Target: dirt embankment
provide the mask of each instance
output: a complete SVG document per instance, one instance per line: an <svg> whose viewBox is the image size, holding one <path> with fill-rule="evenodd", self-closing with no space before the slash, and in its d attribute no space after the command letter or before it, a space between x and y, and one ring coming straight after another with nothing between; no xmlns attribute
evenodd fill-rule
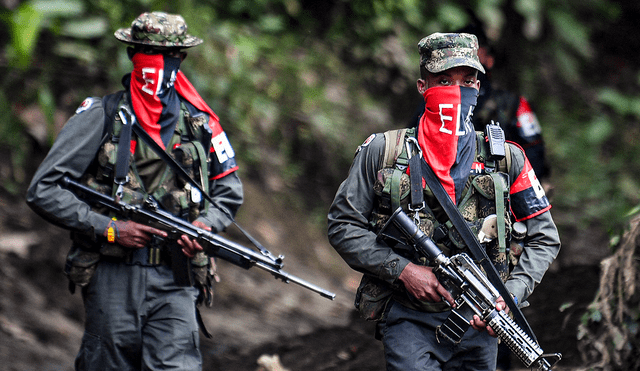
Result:
<svg viewBox="0 0 640 371"><path fill-rule="evenodd" d="M265 370L269 371L360 370L384 370L381 344L373 338L373 325L356 317L352 308L353 293L360 277L349 269L330 248L323 233L304 227L299 218L287 212L285 202L276 197L269 200L259 197L259 188L247 183L247 203L239 216L240 223L273 252L285 254L285 271L337 293L336 301L330 301L298 286L277 281L268 273L255 268L247 271L223 262L219 264L222 281L217 287L214 308L202 308L204 320L213 335L211 340L202 338L201 343L205 370ZM47 223L31 212L21 199L0 194L0 283L0 370L71 370L83 331L83 310L80 294L69 295L62 269L68 244L68 233ZM532 307L524 311L546 352L561 352L565 358L557 369L571 369L581 362L576 346L576 328L586 306L594 297L599 274L597 265L561 265L561 258L549 272L531 300ZM230 232L229 238L239 237ZM514 367L520 364L514 359Z"/></svg>

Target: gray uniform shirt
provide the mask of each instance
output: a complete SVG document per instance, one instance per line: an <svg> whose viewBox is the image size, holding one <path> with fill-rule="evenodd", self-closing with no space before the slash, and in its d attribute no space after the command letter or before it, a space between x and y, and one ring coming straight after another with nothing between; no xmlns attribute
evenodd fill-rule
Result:
<svg viewBox="0 0 640 371"><path fill-rule="evenodd" d="M331 244L350 267L359 272L371 275L390 283L395 283L403 269L411 261L397 253L385 244L376 241L376 234L369 229L369 220L373 209L375 194L373 188L378 172L382 167L385 144L384 134L377 134L374 139L359 147L352 164L347 177L339 187L328 214L328 236ZM559 252L560 244L558 232L549 210L525 221L528 231L525 240L525 247L518 264L512 272L506 285L508 290L517 297L522 306ZM509 144L511 148L511 166L509 170L510 179L514 179L520 174L525 163L525 156L520 148Z"/></svg>
<svg viewBox="0 0 640 371"><path fill-rule="evenodd" d="M110 221L109 217L92 211L90 206L76 197L72 192L61 187L57 182L64 176L78 179L85 173L98 151L102 140L105 116L101 98L91 98L92 102L89 108L78 113L71 117L60 132L48 154L34 175L27 192L26 200L28 205L37 213L50 222L64 228L85 233L92 233L97 237L102 236ZM197 220L211 227L213 232L221 231L232 222L220 209L225 209L231 216L235 215L243 200L242 185L235 172L218 179L210 189L210 195L215 202Z"/></svg>

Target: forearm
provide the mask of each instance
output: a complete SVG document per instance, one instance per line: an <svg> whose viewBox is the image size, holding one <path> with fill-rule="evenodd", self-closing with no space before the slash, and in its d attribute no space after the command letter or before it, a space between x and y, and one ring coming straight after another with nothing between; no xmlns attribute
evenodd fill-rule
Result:
<svg viewBox="0 0 640 371"><path fill-rule="evenodd" d="M397 254L385 244L377 242L375 234L367 229L367 226L359 223L351 219L340 218L335 208L332 207L329 216L329 224L328 233L329 241L334 248L351 268L362 273L366 273L391 283L395 283L398 278L405 267L409 262L409 260Z"/></svg>
<svg viewBox="0 0 640 371"><path fill-rule="evenodd" d="M545 273L558 254L561 246L557 229L552 219L550 212L546 212L526 221L528 230L524 250L512 272L506 285L510 292L518 297L519 302L524 302L531 295L535 288L541 281Z"/></svg>

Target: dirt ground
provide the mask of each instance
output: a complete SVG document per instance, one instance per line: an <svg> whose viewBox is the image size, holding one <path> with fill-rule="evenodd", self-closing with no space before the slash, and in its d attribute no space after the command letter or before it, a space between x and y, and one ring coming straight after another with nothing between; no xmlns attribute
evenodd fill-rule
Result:
<svg viewBox="0 0 640 371"><path fill-rule="evenodd" d="M336 293L336 300L330 301L298 286L275 280L268 273L254 268L247 271L223 262L219 263L222 281L217 287L214 308L202 308L203 318L214 339L200 339L205 370L233 371L240 370L281 371L358 370L384 370L384 365L381 343L373 338L373 324L357 318L352 305L354 291L359 279L333 252L322 234L309 236L301 232L297 218L288 219L278 204L262 205L248 197L247 210L252 210L251 218L264 221L248 223L252 234L268 246L281 246L271 251L286 254L284 270ZM74 358L79 346L83 330L83 310L80 296L69 294L62 269L68 244L68 233L45 222L30 211L21 198L2 194L0 198L0 322L0 370L15 371L34 370L45 371L72 370ZM532 308L524 311L545 352L561 352L564 358L555 370L573 370L582 364L576 345L576 328L587 304L593 299L598 281L598 264L577 264L567 259L558 259L530 300ZM515 371L521 366L517 359L512 359ZM279 215L277 219L267 215ZM241 219L250 219L246 214Z"/></svg>

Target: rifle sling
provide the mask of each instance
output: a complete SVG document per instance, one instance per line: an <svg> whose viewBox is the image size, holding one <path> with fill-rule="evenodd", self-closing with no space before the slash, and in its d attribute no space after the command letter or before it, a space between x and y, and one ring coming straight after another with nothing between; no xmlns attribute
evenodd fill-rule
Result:
<svg viewBox="0 0 640 371"><path fill-rule="evenodd" d="M420 165L421 156L414 155L409 160L410 176L411 194L411 201L410 205L413 210L418 210L425 206L424 199L424 195L422 185L422 173Z"/></svg>
<svg viewBox="0 0 640 371"><path fill-rule="evenodd" d="M483 268L486 273L488 279L495 287L513 313L515 320L518 324L533 340L537 342L536 338L529 324L511 295L506 288L497 271L467 223L458 210L433 171L427 162L422 157L422 170L427 184L443 208L456 229L471 252L472 256Z"/></svg>
<svg viewBox="0 0 640 371"><path fill-rule="evenodd" d="M130 154L130 146L132 125L135 119L125 108L118 111L122 124L122 128L118 139L118 145L114 178L115 183L118 185L116 196L122 197L122 186L128 181L128 177ZM128 118L124 116L128 114Z"/></svg>

